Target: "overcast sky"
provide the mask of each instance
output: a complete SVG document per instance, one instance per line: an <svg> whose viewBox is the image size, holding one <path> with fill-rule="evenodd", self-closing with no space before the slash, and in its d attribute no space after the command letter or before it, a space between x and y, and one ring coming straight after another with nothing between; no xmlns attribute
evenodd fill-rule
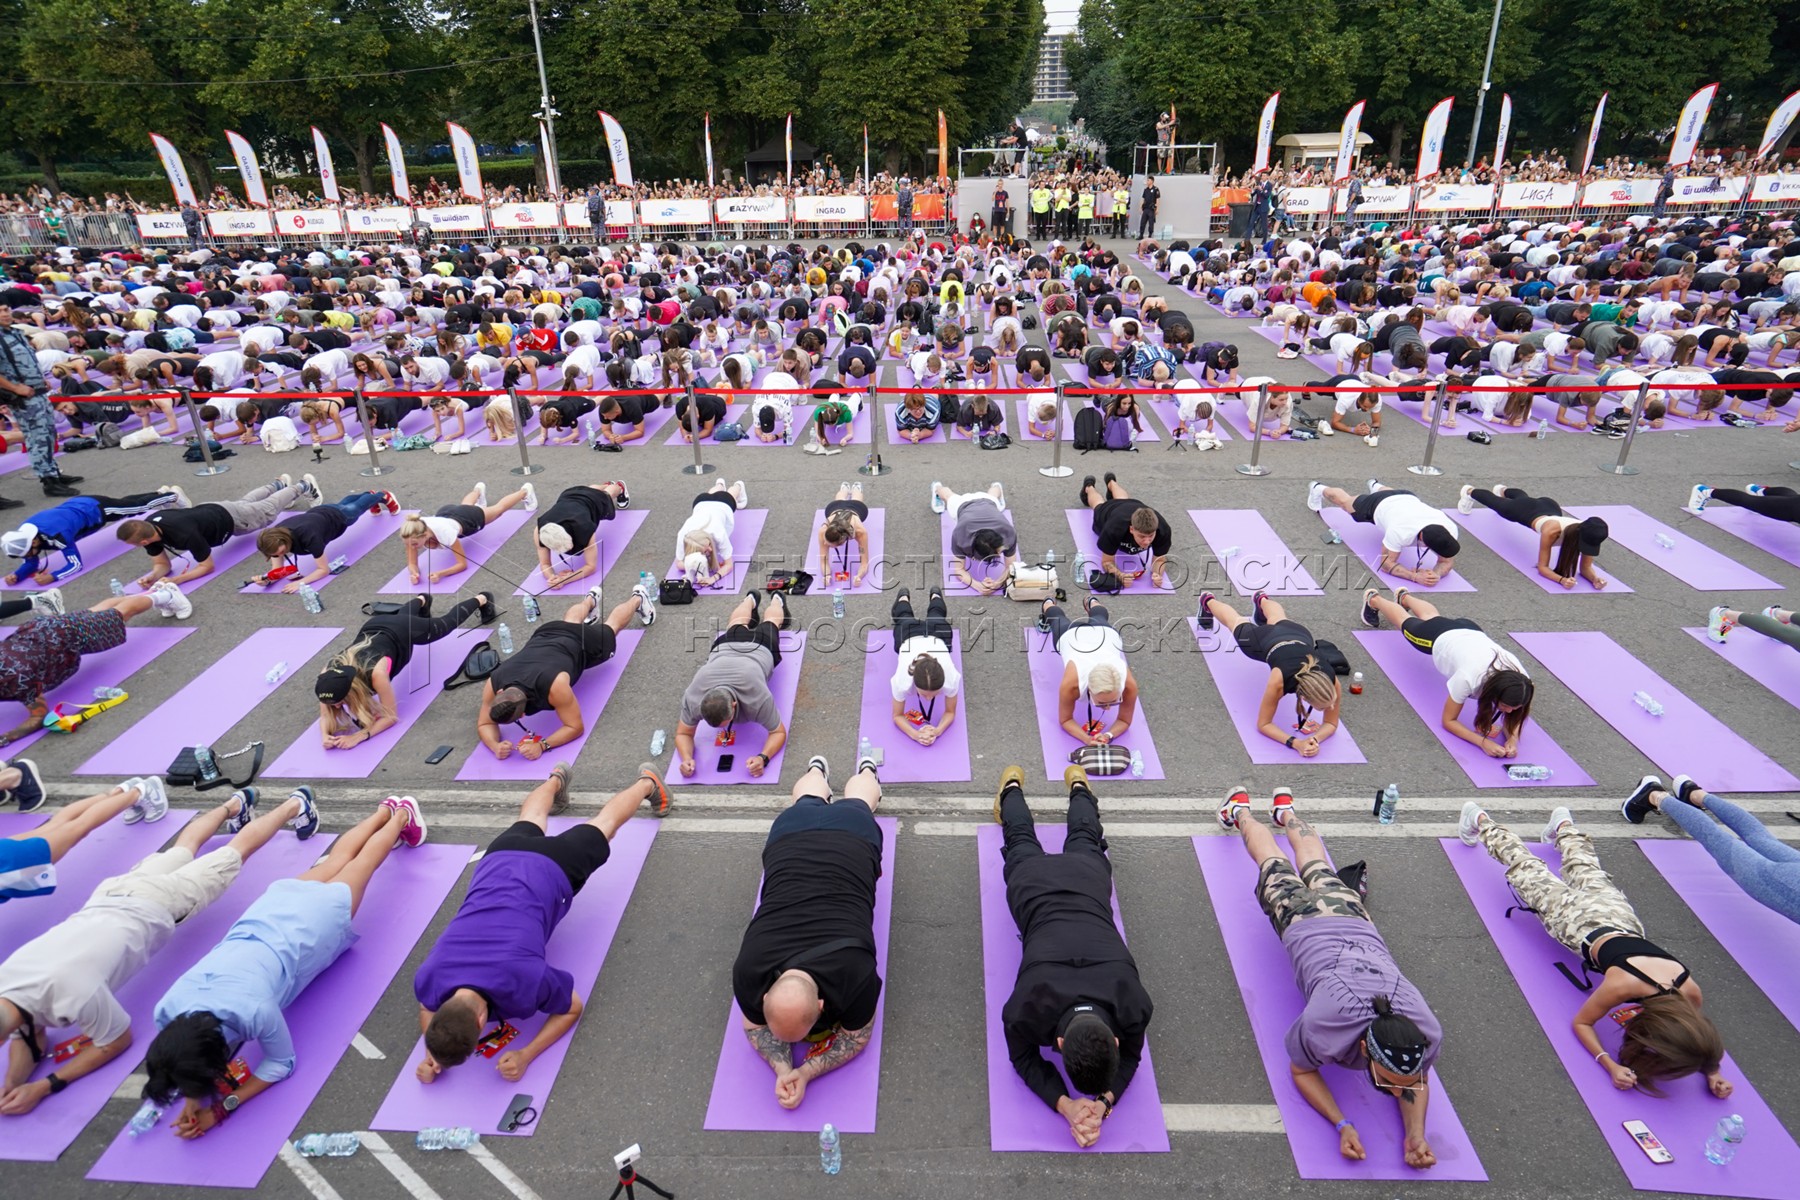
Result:
<svg viewBox="0 0 1800 1200"><path fill-rule="evenodd" d="M1082 0L1044 0L1048 30L1054 33L1063 33L1072 32L1075 28Z"/></svg>

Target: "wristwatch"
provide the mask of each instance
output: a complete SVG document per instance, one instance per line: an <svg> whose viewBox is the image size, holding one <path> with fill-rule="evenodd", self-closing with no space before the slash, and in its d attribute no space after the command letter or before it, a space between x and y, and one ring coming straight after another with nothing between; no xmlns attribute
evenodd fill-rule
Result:
<svg viewBox="0 0 1800 1200"><path fill-rule="evenodd" d="M54 1095L60 1094L70 1084L54 1072L46 1076L46 1081L49 1087L49 1094Z"/></svg>
<svg viewBox="0 0 1800 1200"><path fill-rule="evenodd" d="M1289 735L1285 740L1285 746L1288 748L1293 748L1295 740L1295 735Z"/></svg>
<svg viewBox="0 0 1800 1200"><path fill-rule="evenodd" d="M241 1103L241 1097L235 1093L228 1093L220 1100L220 1107L228 1114L236 1111Z"/></svg>

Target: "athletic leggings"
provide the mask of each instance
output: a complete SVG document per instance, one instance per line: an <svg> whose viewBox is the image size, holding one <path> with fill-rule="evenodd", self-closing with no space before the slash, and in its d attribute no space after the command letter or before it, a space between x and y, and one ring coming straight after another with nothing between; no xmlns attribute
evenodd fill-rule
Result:
<svg viewBox="0 0 1800 1200"><path fill-rule="evenodd" d="M1754 816L1729 801L1708 792L1705 811L1671 798L1662 805L1662 812L1692 838L1702 844L1728 876L1753 899L1793 921L1800 922L1800 849L1777 840ZM1709 817L1708 811L1719 819L1717 823Z"/></svg>
<svg viewBox="0 0 1800 1200"><path fill-rule="evenodd" d="M1767 487L1760 496L1734 489L1715 489L1711 494L1710 499L1743 508L1778 521L1800 523L1800 493L1788 487Z"/></svg>
<svg viewBox="0 0 1800 1200"><path fill-rule="evenodd" d="M29 599L8 599L0 601L0 619L4 619L34 611L35 607Z"/></svg>
<svg viewBox="0 0 1800 1200"><path fill-rule="evenodd" d="M1474 500L1510 521L1529 528L1534 528L1534 522L1546 516L1562 516L1563 511L1557 502L1547 497L1536 498L1520 488L1508 487L1500 495L1485 489L1476 489L1471 493Z"/></svg>
<svg viewBox="0 0 1800 1200"><path fill-rule="evenodd" d="M1782 643L1800 652L1800 627L1783 623L1761 613L1744 613L1739 620L1739 625Z"/></svg>

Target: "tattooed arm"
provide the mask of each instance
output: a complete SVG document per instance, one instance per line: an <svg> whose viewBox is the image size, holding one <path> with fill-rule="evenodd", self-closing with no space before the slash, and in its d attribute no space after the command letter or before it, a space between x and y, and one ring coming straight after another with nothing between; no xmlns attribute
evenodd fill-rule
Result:
<svg viewBox="0 0 1800 1200"><path fill-rule="evenodd" d="M794 1071L791 1045L777 1037L764 1025L755 1024L744 1017L744 1032L753 1049L768 1063L779 1077Z"/></svg>
<svg viewBox="0 0 1800 1200"><path fill-rule="evenodd" d="M796 1070L806 1080L814 1079L848 1062L864 1049L872 1038L874 1020L858 1031L837 1029L829 1047L823 1052L807 1058Z"/></svg>

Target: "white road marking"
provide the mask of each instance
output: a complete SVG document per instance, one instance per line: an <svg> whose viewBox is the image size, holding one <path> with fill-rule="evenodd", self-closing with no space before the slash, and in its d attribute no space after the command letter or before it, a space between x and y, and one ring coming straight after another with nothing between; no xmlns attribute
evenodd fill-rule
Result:
<svg viewBox="0 0 1800 1200"><path fill-rule="evenodd" d="M1439 839L1457 836L1456 824L1396 822L1385 827L1370 819L1357 823L1313 822L1313 828L1324 838L1367 837L1386 839ZM1239 836L1221 827L1215 818L1206 821L1180 822L1162 821L1110 822L1105 825L1106 838L1182 838L1196 836ZM1633 826L1622 823L1615 825L1580 823L1581 830L1597 840L1621 840L1645 838L1671 838L1679 835L1649 826ZM981 823L952 821L915 821L906 826L906 831L919 836L974 837ZM1800 842L1800 825L1789 829L1772 829L1770 833L1784 841ZM1518 824L1513 827L1524 836L1535 838L1536 828Z"/></svg>
<svg viewBox="0 0 1800 1200"><path fill-rule="evenodd" d="M1164 1104L1162 1108L1166 1127L1170 1133L1257 1134L1284 1134L1285 1130L1278 1107L1274 1105Z"/></svg>
<svg viewBox="0 0 1800 1200"><path fill-rule="evenodd" d="M387 1056L359 1031L353 1036L352 1045L361 1056L369 1060L384 1060Z"/></svg>
<svg viewBox="0 0 1800 1200"><path fill-rule="evenodd" d="M147 1074L141 1073L135 1073L128 1076L123 1080L115 1091L112 1098L116 1100L123 1100L142 1101L142 1090L149 1080Z"/></svg>
<svg viewBox="0 0 1800 1200"><path fill-rule="evenodd" d="M519 1200L541 1200L540 1196L515 1173L493 1155L485 1144L477 1144L466 1152L477 1161Z"/></svg>
<svg viewBox="0 0 1800 1200"><path fill-rule="evenodd" d="M443 1200L440 1196L388 1144L379 1134L371 1131L360 1131L359 1136L363 1144L377 1159L416 1200Z"/></svg>
<svg viewBox="0 0 1800 1200"><path fill-rule="evenodd" d="M309 1160L300 1154L291 1142L284 1142L279 1153L279 1158L316 1200L343 1200L340 1195Z"/></svg>

